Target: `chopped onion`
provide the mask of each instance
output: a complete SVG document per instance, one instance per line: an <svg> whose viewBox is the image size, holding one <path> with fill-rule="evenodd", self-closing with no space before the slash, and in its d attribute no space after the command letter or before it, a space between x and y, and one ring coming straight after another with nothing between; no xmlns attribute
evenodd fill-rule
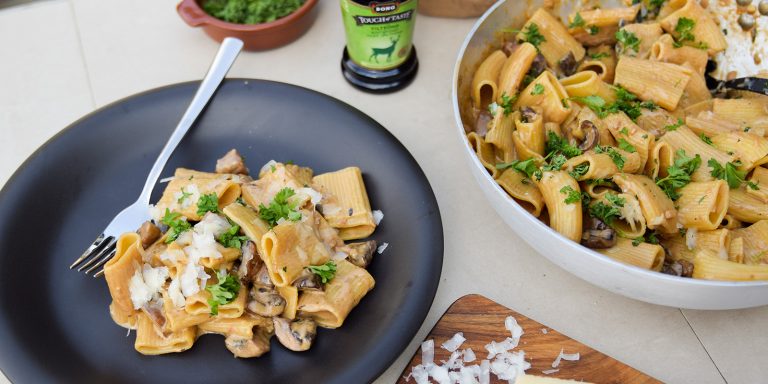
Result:
<svg viewBox="0 0 768 384"><path fill-rule="evenodd" d="M455 334L454 333L453 337L442 344L442 347L450 352L456 351L466 339L463 336L463 332L459 332Z"/></svg>
<svg viewBox="0 0 768 384"><path fill-rule="evenodd" d="M505 328L510 332L513 339L517 339L519 343L519 339L522 335L524 333L522 327L518 325L516 319L512 316L508 316L505 320Z"/></svg>
<svg viewBox="0 0 768 384"><path fill-rule="evenodd" d="M159 180L159 183L167 183L175 179L175 176L171 176Z"/></svg>
<svg viewBox="0 0 768 384"><path fill-rule="evenodd" d="M385 242L378 247L377 248L377 252L378 254L382 254L385 251L389 244Z"/></svg>
<svg viewBox="0 0 768 384"><path fill-rule="evenodd" d="M267 172L269 169L270 171L272 167L277 165L278 163L274 160L270 160L263 166L261 168L259 172L259 174Z"/></svg>
<svg viewBox="0 0 768 384"><path fill-rule="evenodd" d="M487 360L482 360L480 366L479 384L489 384L490 382L490 362Z"/></svg>
<svg viewBox="0 0 768 384"><path fill-rule="evenodd" d="M542 328L541 331L543 334L547 334L548 333L548 329L544 328Z"/></svg>
<svg viewBox="0 0 768 384"><path fill-rule="evenodd" d="M557 368L560 364L561 360L574 361L578 361L580 358L580 353L566 354L562 348L559 354L552 364L552 368Z"/></svg>
<svg viewBox="0 0 768 384"><path fill-rule="evenodd" d="M464 350L463 359L464 362L471 362L475 360L476 359L476 355L475 354L471 348L466 348L468 349Z"/></svg>
<svg viewBox="0 0 768 384"><path fill-rule="evenodd" d="M559 369L551 369L547 370L544 370L540 372L545 375L549 375L554 373L559 372Z"/></svg>
<svg viewBox="0 0 768 384"><path fill-rule="evenodd" d="M686 239L686 245L689 250L693 250L696 246L696 241L697 229L695 228L688 228L685 235Z"/></svg>

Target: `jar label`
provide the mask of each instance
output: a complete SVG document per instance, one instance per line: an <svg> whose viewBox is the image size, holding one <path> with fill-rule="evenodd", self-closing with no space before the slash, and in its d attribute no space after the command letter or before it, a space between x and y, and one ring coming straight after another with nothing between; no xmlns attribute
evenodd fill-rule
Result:
<svg viewBox="0 0 768 384"><path fill-rule="evenodd" d="M416 16L417 0L372 2L368 5L362 5L350 0L341 0L342 16L346 32L348 54L355 63L363 67L374 70L385 70L397 67L407 59L411 51L413 31Z"/></svg>

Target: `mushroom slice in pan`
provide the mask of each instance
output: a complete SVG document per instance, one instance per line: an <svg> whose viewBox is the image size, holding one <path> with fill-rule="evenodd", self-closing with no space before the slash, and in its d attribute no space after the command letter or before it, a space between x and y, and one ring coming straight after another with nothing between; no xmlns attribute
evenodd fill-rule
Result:
<svg viewBox="0 0 768 384"><path fill-rule="evenodd" d="M284 311L286 304L285 299L273 288L256 284L250 289L247 305L247 309L251 312L261 316L267 317L278 316Z"/></svg>
<svg viewBox="0 0 768 384"><path fill-rule="evenodd" d="M259 256L255 245L252 241L248 240L241 246L242 254L242 261L238 270L238 276L242 282L254 282L263 264Z"/></svg>
<svg viewBox="0 0 768 384"><path fill-rule="evenodd" d="M589 223L589 228L583 231L581 244L589 248L596 249L602 249L609 248L615 245L617 241L616 232L602 221L596 218L590 218Z"/></svg>
<svg viewBox="0 0 768 384"><path fill-rule="evenodd" d="M368 241L347 244L343 247L339 247L338 250L347 254L347 260L358 267L365 268L369 265L377 248L377 244L375 240Z"/></svg>
<svg viewBox="0 0 768 384"><path fill-rule="evenodd" d="M576 60L572 51L569 51L567 55L562 58L558 61L558 66L559 68L565 76L569 76L576 72L577 64L578 64Z"/></svg>
<svg viewBox="0 0 768 384"><path fill-rule="evenodd" d="M322 284L318 275L305 268L299 276L293 281L292 285L301 290L317 290L322 288Z"/></svg>
<svg viewBox="0 0 768 384"><path fill-rule="evenodd" d="M227 336L225 339L226 348L233 353L235 357L246 358L258 357L270 351L270 334L262 331L257 331L251 339L244 338L240 336L234 335Z"/></svg>
<svg viewBox="0 0 768 384"><path fill-rule="evenodd" d="M273 321L275 329L275 334L282 345L293 351L305 351L309 349L316 335L316 324L313 320L307 319L299 319L292 321L279 317L274 317Z"/></svg>
<svg viewBox="0 0 768 384"><path fill-rule="evenodd" d="M592 149L599 143L600 135L598 129L592 121L587 120L583 120L580 124L580 129L584 135L584 139L578 147L580 149L583 151L587 151Z"/></svg>
<svg viewBox="0 0 768 384"><path fill-rule="evenodd" d="M269 275L268 269L266 265L262 265L258 271L253 281L254 284L258 285L262 285L268 287L274 287Z"/></svg>

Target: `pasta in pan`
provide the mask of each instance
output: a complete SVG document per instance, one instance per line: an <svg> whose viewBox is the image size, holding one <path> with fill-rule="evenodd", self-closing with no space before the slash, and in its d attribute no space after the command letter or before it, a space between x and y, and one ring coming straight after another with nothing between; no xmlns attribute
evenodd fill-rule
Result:
<svg viewBox="0 0 768 384"><path fill-rule="evenodd" d="M117 240L115 256L105 265L104 272L112 299L110 312L116 324L137 331L135 349L142 354L153 355L185 351L191 348L200 334L224 335L226 348L239 358L258 357L269 351L272 335L289 350L304 351L311 347L318 327L339 328L348 315L375 285L375 280L366 269L377 249L375 240L357 241L371 235L384 215L379 211L372 211L360 169L353 167L316 176L311 169L272 161L263 167L257 179L251 178L237 150L232 150L217 163L216 174L177 168L157 205L150 208L152 221L145 222L136 233L125 233Z"/></svg>
<svg viewBox="0 0 768 384"><path fill-rule="evenodd" d="M470 120L477 124L468 133L468 140L486 169L508 195L563 236L614 259L649 270L686 277L733 280L768 280L768 162L768 95L707 89L708 61L723 58L723 53L731 51L717 19L696 0L657 1L626 1L626 7L582 7L561 18L545 7L534 11L520 29L501 30L503 49L491 51L475 79L500 86L484 92L494 97L478 96L481 90L473 88ZM740 74L768 78L768 72ZM497 77L489 76L490 68L499 68Z"/></svg>

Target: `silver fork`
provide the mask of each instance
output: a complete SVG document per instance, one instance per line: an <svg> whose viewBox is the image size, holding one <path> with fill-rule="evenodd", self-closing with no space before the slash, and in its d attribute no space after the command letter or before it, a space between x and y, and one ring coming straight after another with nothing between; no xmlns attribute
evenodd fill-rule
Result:
<svg viewBox="0 0 768 384"><path fill-rule="evenodd" d="M87 274L100 268L115 255L117 238L123 233L133 231L150 218L149 211L149 203L151 194L160 174L174 150L193 124L215 92L238 55L243 45L241 40L234 38L225 38L220 47L207 73L189 106L156 160L148 176L138 200L118 214L81 256L77 258L70 268L78 267L78 271L84 270ZM98 278L104 273L103 268L93 275Z"/></svg>

